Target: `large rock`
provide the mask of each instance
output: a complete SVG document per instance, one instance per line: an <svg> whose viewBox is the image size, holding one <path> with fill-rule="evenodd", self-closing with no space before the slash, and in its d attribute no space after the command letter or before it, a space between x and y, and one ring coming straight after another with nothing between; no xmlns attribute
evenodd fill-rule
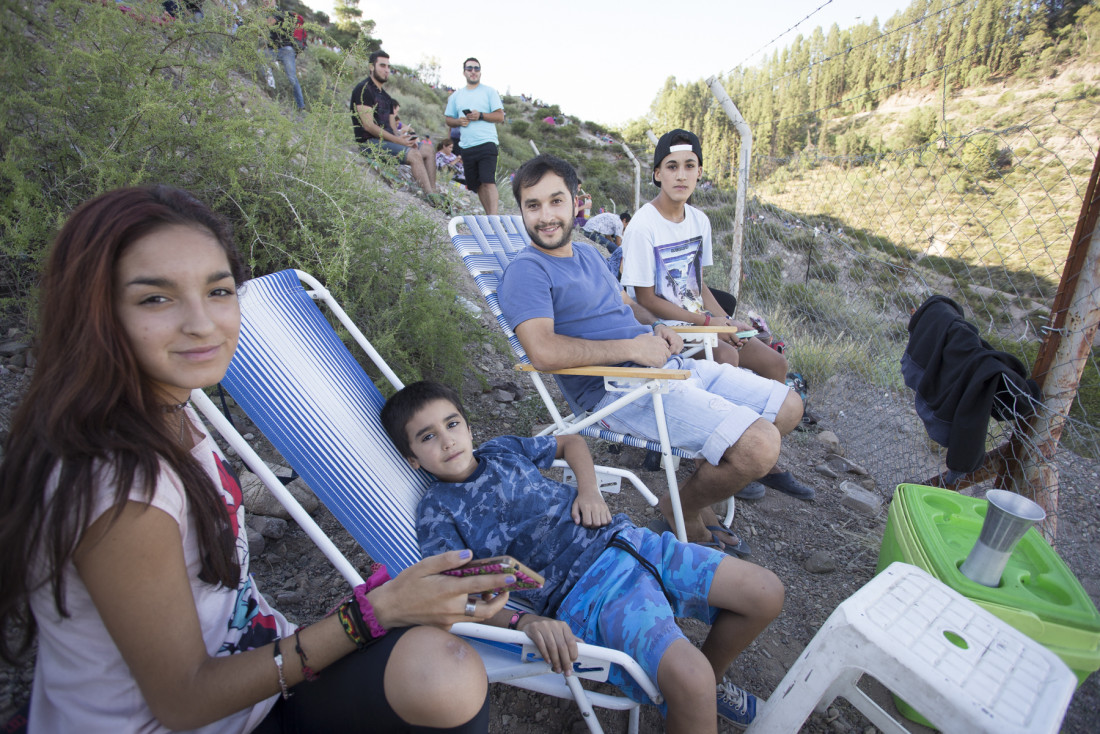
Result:
<svg viewBox="0 0 1100 734"><path fill-rule="evenodd" d="M815 437L819 443L823 445L828 453L837 454L841 454L839 437L832 431L823 431Z"/></svg>
<svg viewBox="0 0 1100 734"><path fill-rule="evenodd" d="M275 517L258 515L253 514L248 520L247 524L249 529L267 539L278 540L283 538L289 525L285 519Z"/></svg>
<svg viewBox="0 0 1100 734"><path fill-rule="evenodd" d="M845 496L840 500L842 505L866 515L874 516L881 510L882 500L878 495L850 481L843 481L840 486Z"/></svg>
<svg viewBox="0 0 1100 734"><path fill-rule="evenodd" d="M290 515L286 510L270 492L259 478L250 472L244 471L240 475L245 508L254 515L279 518L286 520L292 519ZM286 488L304 509L311 514L319 508L320 502L304 482L299 478L291 482ZM274 471L280 467L272 467Z"/></svg>
<svg viewBox="0 0 1100 734"><path fill-rule="evenodd" d="M811 573L816 574L830 573L836 570L837 566L836 562L832 555L825 551L817 551L810 556L804 561L803 565L806 570Z"/></svg>

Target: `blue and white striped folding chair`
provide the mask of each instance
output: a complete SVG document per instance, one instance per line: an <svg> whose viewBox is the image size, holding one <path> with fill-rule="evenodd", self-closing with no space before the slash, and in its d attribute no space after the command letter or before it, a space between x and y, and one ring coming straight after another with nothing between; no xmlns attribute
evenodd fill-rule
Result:
<svg viewBox="0 0 1100 734"><path fill-rule="evenodd" d="M551 371L544 374L581 374L603 376L606 390L624 393L622 397L600 411L587 414L577 405L570 405L571 415L562 416L539 373L533 367L522 345L502 312L498 301L497 292L503 271L519 251L531 242L519 216L457 216L449 221L448 230L452 243L475 282L519 362L517 369L528 372L552 419L552 423L539 434L561 435L575 433L661 453L673 507L676 533L680 539L686 541L673 456L691 459L694 454L670 445L665 427L662 394L667 393L667 379L683 379L690 374L686 371L598 366ZM601 423L603 417L648 394L652 394L659 432L658 440L612 431ZM704 332L691 329L676 330L697 334L709 359L718 332L734 330L729 327L708 327ZM730 527L734 517L735 500L730 497L724 525ZM459 232L464 225L468 233Z"/></svg>
<svg viewBox="0 0 1100 734"><path fill-rule="evenodd" d="M430 478L412 469L387 438L378 417L385 400L348 350L314 301L323 301L395 389L404 386L320 282L300 271L287 270L249 281L240 292L242 323L238 347L223 383L238 404L373 560L385 564L393 575L420 559L415 532L416 506ZM577 701L591 731L602 731L591 707L630 711L630 731L638 731L639 705L624 697L584 690L577 677L605 680L610 663L622 665L657 702L660 698L655 686L632 658L618 651L582 644L577 676L556 675L524 645L529 639L521 632L468 623L453 626L454 633L466 636L482 656L491 682L501 682ZM361 576L201 390L194 390L191 401L230 444L353 587L363 582Z"/></svg>

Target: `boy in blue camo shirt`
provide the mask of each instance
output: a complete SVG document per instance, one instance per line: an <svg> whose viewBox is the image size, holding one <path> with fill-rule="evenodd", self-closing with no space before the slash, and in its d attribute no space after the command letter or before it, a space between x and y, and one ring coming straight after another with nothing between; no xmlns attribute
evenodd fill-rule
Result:
<svg viewBox="0 0 1100 734"><path fill-rule="evenodd" d="M477 558L509 554L546 578L544 588L514 592L533 606L534 613L526 614L504 609L486 623L524 631L555 671L569 673L578 655L576 639L630 653L656 683L667 705L662 707L668 732L717 732L717 715L744 727L755 717L757 699L725 679L725 671L739 653L780 613L784 589L774 573L710 548L678 541L672 533L657 534L634 526L624 514L611 515L598 490L592 458L581 436L498 437L474 449L472 434L457 393L440 383L418 382L405 387L386 402L380 417L389 437L414 468L422 468L436 477L418 504L417 532L422 554L469 548ZM675 622L676 616L696 618L713 625L700 650L688 640ZM538 468L548 468L555 458L564 458L577 476L578 489L543 477ZM615 667L610 678L633 699L646 703L645 693Z"/></svg>

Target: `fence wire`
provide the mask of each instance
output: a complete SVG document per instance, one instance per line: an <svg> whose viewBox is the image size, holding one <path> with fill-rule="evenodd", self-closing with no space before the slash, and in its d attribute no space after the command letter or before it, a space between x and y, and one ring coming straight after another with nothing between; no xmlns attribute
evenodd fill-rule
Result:
<svg viewBox="0 0 1100 734"><path fill-rule="evenodd" d="M1068 123L1064 108L1011 127L940 136L924 145L867 156L822 155L811 148L789 158L753 157L747 198L738 317L755 310L787 344L790 367L811 383L810 410L829 410L831 425L847 447L849 457L865 466L885 492L902 482L928 483L945 472L946 449L930 439L914 408L914 393L904 386L899 364L909 338L907 327L912 312L933 293L951 297L994 348L1014 354L1031 369L1047 329L1098 145L1098 107L1089 101L1091 112ZM1091 349L1058 442L1046 447L1014 421L989 421L986 446L992 453L977 488L1004 485L1035 494L1049 509L1057 506L1058 472L1095 474L1100 451L1100 367ZM736 193L702 183L691 202L707 212L714 233L715 263L706 274L708 286L729 290ZM648 174L653 149L631 149L643 165L642 202L656 195ZM616 204L633 201L632 187L607 185L602 192ZM1035 424L1060 422L1043 403L1036 403ZM1030 487L1011 484L1011 474L1026 474ZM1045 530L1055 532L1058 514L1052 511ZM1095 329L1095 323L1081 323L1072 329Z"/></svg>

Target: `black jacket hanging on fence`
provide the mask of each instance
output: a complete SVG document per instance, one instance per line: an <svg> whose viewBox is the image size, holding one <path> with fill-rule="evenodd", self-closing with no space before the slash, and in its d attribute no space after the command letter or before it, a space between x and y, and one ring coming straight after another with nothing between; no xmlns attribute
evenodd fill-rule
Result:
<svg viewBox="0 0 1100 734"><path fill-rule="evenodd" d="M950 298L938 295L928 298L912 316L908 326L909 342L900 363L905 384L916 392L915 406L931 438L947 448L946 466L949 470L967 473L977 469L982 463L989 416L999 421L1030 416L1041 397L1038 384L1027 377L1027 368L1019 359L1008 353L995 350L979 336L977 328L962 318L962 309Z"/></svg>

